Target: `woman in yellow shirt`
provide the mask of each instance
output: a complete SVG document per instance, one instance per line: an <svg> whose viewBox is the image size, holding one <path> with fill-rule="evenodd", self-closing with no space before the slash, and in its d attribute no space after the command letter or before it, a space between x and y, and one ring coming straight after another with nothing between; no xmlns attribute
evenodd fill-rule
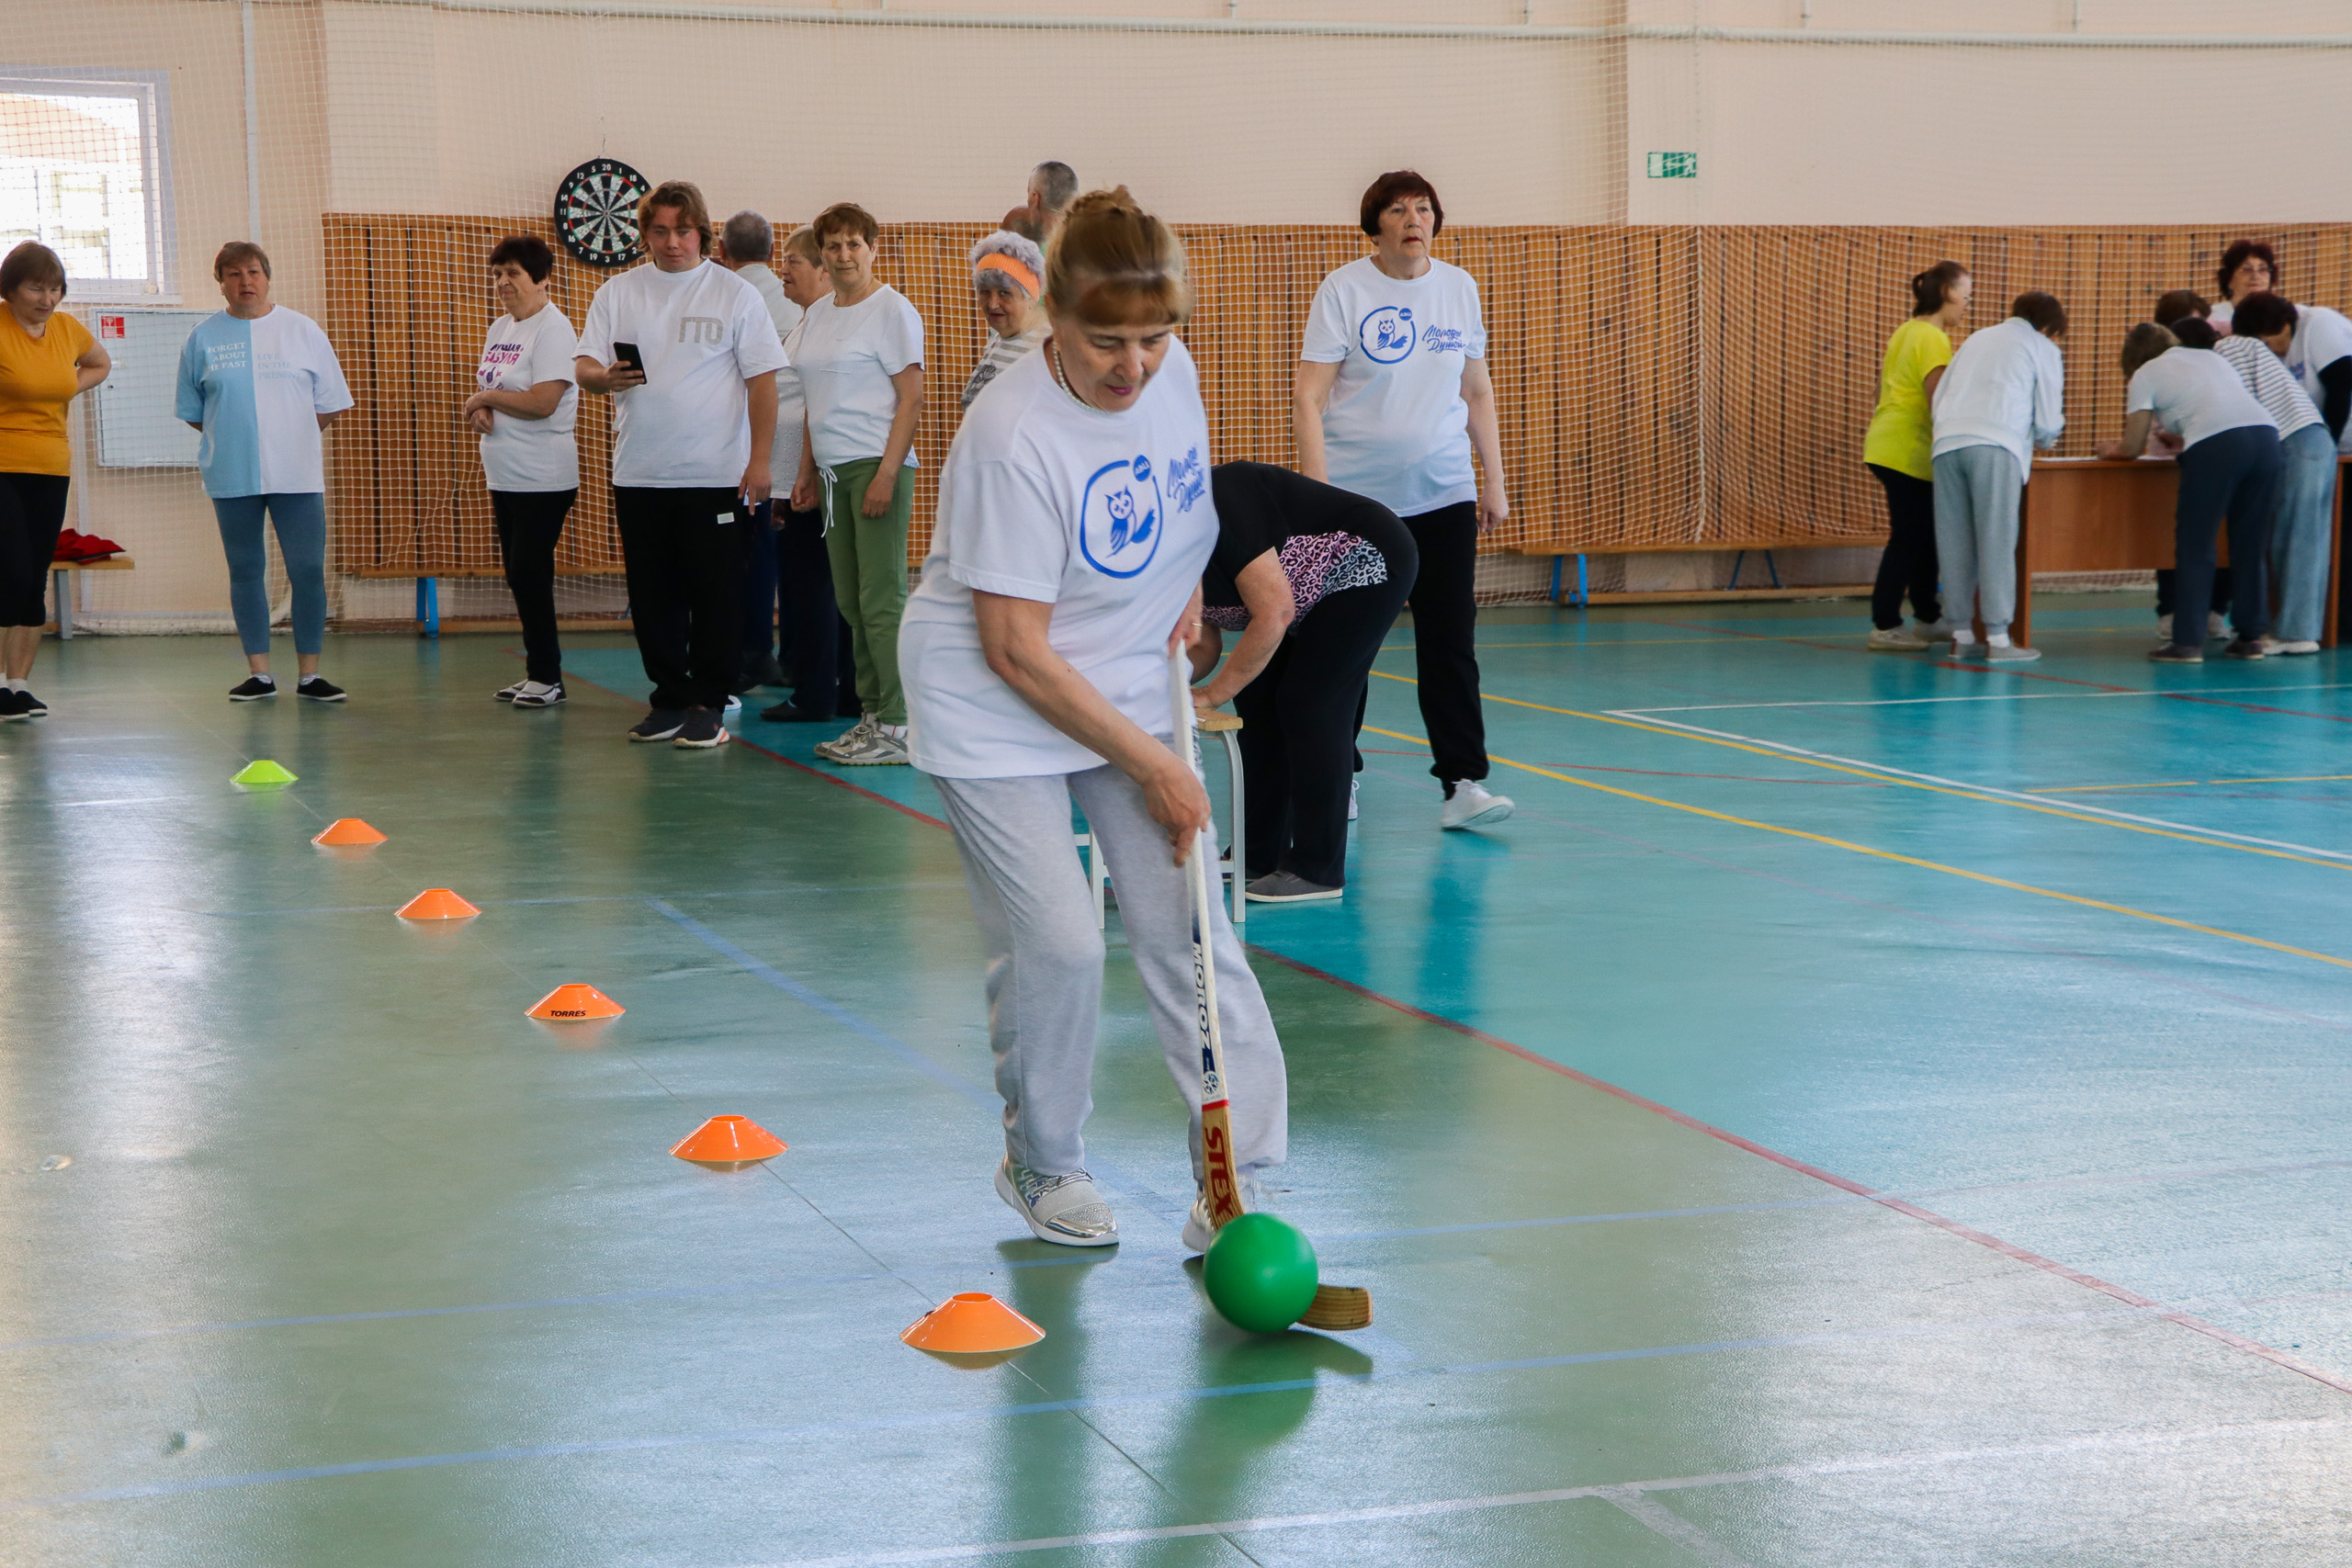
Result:
<svg viewBox="0 0 2352 1568"><path fill-rule="evenodd" d="M1933 437L1931 406L1934 390L1954 352L1949 333L1964 321L1973 281L1962 265L1946 259L1911 278L1915 311L1892 335L1883 360L1880 396L1866 435L1864 459L1886 492L1892 531L1876 576L1870 648L1874 650L1920 650L1945 630L1939 607L1931 457ZM1919 626L1916 632L1904 628L1900 608L1906 591Z"/></svg>
<svg viewBox="0 0 2352 1568"><path fill-rule="evenodd" d="M48 712L27 686L46 617L45 583L62 525L71 468L65 410L73 398L102 382L110 368L110 358L80 321L56 312L66 293L66 274L55 253L29 240L13 248L0 268L0 721L21 721Z"/></svg>

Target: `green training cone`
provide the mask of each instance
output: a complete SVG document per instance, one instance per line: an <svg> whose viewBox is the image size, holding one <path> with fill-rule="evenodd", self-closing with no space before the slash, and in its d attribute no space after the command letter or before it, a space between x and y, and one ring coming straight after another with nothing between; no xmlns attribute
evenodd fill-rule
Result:
<svg viewBox="0 0 2352 1568"><path fill-rule="evenodd" d="M232 776L232 783L246 785L280 785L296 782L297 776L276 761L269 760L255 760Z"/></svg>
<svg viewBox="0 0 2352 1568"><path fill-rule="evenodd" d="M1213 1305L1235 1325L1256 1333L1280 1333L1296 1321L1313 1302L1318 1281L1318 1265L1313 1247L1302 1232L1270 1213L1252 1213L1233 1219L1219 1230L1204 1258L1203 1280Z"/></svg>

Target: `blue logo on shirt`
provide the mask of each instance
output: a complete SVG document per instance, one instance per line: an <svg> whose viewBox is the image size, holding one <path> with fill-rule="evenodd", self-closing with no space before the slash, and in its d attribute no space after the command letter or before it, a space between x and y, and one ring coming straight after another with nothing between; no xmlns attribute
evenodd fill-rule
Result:
<svg viewBox="0 0 2352 1568"><path fill-rule="evenodd" d="M1407 358L1416 346L1416 329L1410 309L1389 306L1374 310L1363 318L1359 326L1360 344L1367 356L1379 364L1393 364Z"/></svg>
<svg viewBox="0 0 2352 1568"><path fill-rule="evenodd" d="M1163 533L1164 503L1153 468L1147 456L1104 465L1088 479L1082 502L1079 544L1084 558L1097 570L1114 578L1133 578L1151 565Z"/></svg>
<svg viewBox="0 0 2352 1568"><path fill-rule="evenodd" d="M1434 353L1466 353L1466 340L1461 330L1430 325L1422 330L1421 342Z"/></svg>
<svg viewBox="0 0 2352 1568"><path fill-rule="evenodd" d="M1188 513L1205 493L1207 479L1200 457L1198 446L1194 446L1169 467L1169 483L1175 495L1175 505L1179 513Z"/></svg>

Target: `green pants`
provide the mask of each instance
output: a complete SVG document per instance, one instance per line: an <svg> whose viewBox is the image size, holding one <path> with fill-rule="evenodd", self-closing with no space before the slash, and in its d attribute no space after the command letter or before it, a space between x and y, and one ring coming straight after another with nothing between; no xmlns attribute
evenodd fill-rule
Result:
<svg viewBox="0 0 2352 1568"><path fill-rule="evenodd" d="M914 468L900 466L888 511L881 517L864 516L863 500L880 466L879 457L840 463L823 490L827 548L837 606L850 626L860 708L887 724L903 726L908 719L899 666L898 641L906 592L906 557L915 481Z"/></svg>

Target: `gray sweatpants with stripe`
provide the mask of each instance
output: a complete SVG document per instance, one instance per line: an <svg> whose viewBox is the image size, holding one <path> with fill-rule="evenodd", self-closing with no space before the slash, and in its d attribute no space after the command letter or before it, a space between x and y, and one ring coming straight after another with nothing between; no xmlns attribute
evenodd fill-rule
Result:
<svg viewBox="0 0 2352 1568"><path fill-rule="evenodd" d="M978 780L933 777L954 831L989 957L987 990L997 1088L1003 1098L1007 1151L1015 1163L1054 1176L1084 1168L1082 1128L1092 1108L1091 1082L1098 1034L1106 946L1095 922L1091 888L1072 841L1070 801L1076 799L1115 884L1119 913L1170 1071L1191 1110L1191 1147L1195 1180L1200 1177L1200 1067L1186 873L1174 863L1166 830L1148 816L1137 784L1113 765L1070 774ZM1286 1155L1287 1085L1282 1049L1261 993L1233 931L1222 899L1210 898L1223 1050L1237 1165L1246 1171L1279 1163Z"/></svg>

